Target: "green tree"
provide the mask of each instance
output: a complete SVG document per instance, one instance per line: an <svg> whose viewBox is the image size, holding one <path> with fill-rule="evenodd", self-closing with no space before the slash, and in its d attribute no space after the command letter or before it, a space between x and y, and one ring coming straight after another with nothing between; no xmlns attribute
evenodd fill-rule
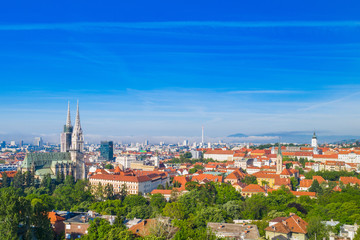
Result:
<svg viewBox="0 0 360 240"><path fill-rule="evenodd" d="M119 220L115 221L115 222L112 226L107 220L100 218L96 218L92 221L90 221L90 226L88 229L88 234L81 237L82 240L131 240L135 239L131 233L121 224Z"/></svg>
<svg viewBox="0 0 360 240"><path fill-rule="evenodd" d="M215 202L218 204L223 204L229 201L242 199L241 195L232 185L224 183L217 183L216 185L215 183L216 194L216 198Z"/></svg>
<svg viewBox="0 0 360 240"><path fill-rule="evenodd" d="M14 188L21 189L19 188L23 189L24 187L24 182L23 173L22 175L21 171L18 171L15 175L13 180L12 185Z"/></svg>
<svg viewBox="0 0 360 240"><path fill-rule="evenodd" d="M106 164L104 168L107 169L114 169L114 166L111 164Z"/></svg>
<svg viewBox="0 0 360 240"><path fill-rule="evenodd" d="M50 221L48 217L48 212L51 210L48 205L41 200L41 199L36 198L31 201L31 204L33 212L31 216L31 223L33 227L33 232L36 239L43 240L51 239L53 236L53 231L51 227Z"/></svg>
<svg viewBox="0 0 360 240"><path fill-rule="evenodd" d="M248 184L257 184L257 181L255 176L251 175L246 175L248 176L244 176L246 177L242 179L241 182Z"/></svg>
<svg viewBox="0 0 360 240"><path fill-rule="evenodd" d="M118 195L119 195L119 199L122 201L126 198L127 194L127 185L125 184L123 184L120 189L120 191Z"/></svg>
<svg viewBox="0 0 360 240"><path fill-rule="evenodd" d="M136 206L140 206L147 205L147 201L143 196L135 195L129 195L124 199L123 204L129 208L132 208Z"/></svg>
<svg viewBox="0 0 360 240"><path fill-rule="evenodd" d="M355 240L360 240L360 228L357 229L359 230L357 230L354 238L352 239Z"/></svg>
<svg viewBox="0 0 360 240"><path fill-rule="evenodd" d="M183 154L184 158L185 158L189 159L192 158L192 154L189 152L187 152Z"/></svg>
<svg viewBox="0 0 360 240"><path fill-rule="evenodd" d="M298 184L298 180L294 177L292 177L290 178L292 190L295 191L296 191Z"/></svg>
<svg viewBox="0 0 360 240"><path fill-rule="evenodd" d="M166 188L161 184L160 183L157 187L157 189L164 190Z"/></svg>
<svg viewBox="0 0 360 240"><path fill-rule="evenodd" d="M10 180L7 175L6 172L3 172L2 175L2 184L1 186L5 188L10 186Z"/></svg>
<svg viewBox="0 0 360 240"><path fill-rule="evenodd" d="M177 219L179 220L184 219L185 215L185 208L181 203L177 202L173 202L171 203L167 203L164 209L163 208L163 213L164 215L169 217L173 219Z"/></svg>
<svg viewBox="0 0 360 240"><path fill-rule="evenodd" d="M326 226L326 225L322 223L322 221L321 217L315 216L316 217L312 217L308 220L308 224L307 228L309 239L313 240L314 238L319 239L328 238L329 236L329 230Z"/></svg>
<svg viewBox="0 0 360 240"><path fill-rule="evenodd" d="M150 205L153 210L154 213L161 213L163 208L165 207L166 203L166 201L163 195L159 194L154 194L150 196Z"/></svg>
<svg viewBox="0 0 360 240"><path fill-rule="evenodd" d="M65 180L64 184L68 186L73 186L75 184L75 180L73 176L72 175L68 175L65 177Z"/></svg>
<svg viewBox="0 0 360 240"><path fill-rule="evenodd" d="M315 179L309 189L309 192L315 192L319 194L320 194L324 191L323 190L320 185L318 181Z"/></svg>
<svg viewBox="0 0 360 240"><path fill-rule="evenodd" d="M107 184L104 189L103 194L104 192L104 199L106 200L110 200L114 199L115 196L114 193L113 185L111 184Z"/></svg>
<svg viewBox="0 0 360 240"><path fill-rule="evenodd" d="M20 222L22 225L22 233L25 235L29 235L30 221L26 216L30 215L29 211L31 210L30 202L24 198L19 196L19 192L13 188L4 188L0 190L0 239L9 240L13 240L18 239L19 228Z"/></svg>

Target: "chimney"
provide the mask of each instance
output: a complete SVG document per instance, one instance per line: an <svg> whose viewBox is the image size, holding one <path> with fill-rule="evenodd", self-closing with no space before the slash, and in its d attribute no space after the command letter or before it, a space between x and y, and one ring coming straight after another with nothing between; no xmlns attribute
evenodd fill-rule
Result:
<svg viewBox="0 0 360 240"><path fill-rule="evenodd" d="M81 215L81 220L84 224L86 222L86 218L84 214L82 217Z"/></svg>

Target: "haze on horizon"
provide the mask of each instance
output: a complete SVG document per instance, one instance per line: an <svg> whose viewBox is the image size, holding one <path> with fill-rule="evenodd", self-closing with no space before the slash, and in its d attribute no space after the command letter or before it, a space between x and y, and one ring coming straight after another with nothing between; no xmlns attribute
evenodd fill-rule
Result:
<svg viewBox="0 0 360 240"><path fill-rule="evenodd" d="M328 135L360 135L360 29L359 2L351 1L338 5L324 1L303 1L301 5L279 1L242 2L238 1L213 2L203 1L178 3L137 1L122 3L115 1L105 1L101 6L83 1L74 2L64 1L60 4L53 5L47 2L40 5L24 1L22 8L11 2L5 2L0 10L0 113L0 135L29 135L58 136L66 119L67 101L71 102L73 118L75 113L76 99L80 101L81 122L86 136L179 136L200 137L201 125L205 126L207 137L215 138L237 133L252 135L274 132L301 131L310 132L315 129Z"/></svg>

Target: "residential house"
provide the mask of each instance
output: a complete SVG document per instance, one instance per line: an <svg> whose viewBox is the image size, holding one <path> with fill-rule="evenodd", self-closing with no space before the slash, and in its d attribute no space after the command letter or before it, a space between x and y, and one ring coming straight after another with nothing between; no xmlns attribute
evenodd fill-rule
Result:
<svg viewBox="0 0 360 240"><path fill-rule="evenodd" d="M103 218L107 220L112 224L114 223L116 216L108 215L101 215L96 213L92 211L87 212L89 213L83 213L75 216L64 221L65 227L65 239L76 239L88 233L88 229L90 225L90 220L94 220L96 218Z"/></svg>
<svg viewBox="0 0 360 240"><path fill-rule="evenodd" d="M239 239L256 240L260 238L260 237L258 229L256 225L246 224L221 223L209 222L207 225L208 229L209 228L215 233L216 237L221 238L232 239L236 239L241 240Z"/></svg>
<svg viewBox="0 0 360 240"><path fill-rule="evenodd" d="M193 176L191 180L197 182L201 184L204 184L208 182L223 182L223 178L224 177L211 174L199 174L201 175Z"/></svg>
<svg viewBox="0 0 360 240"><path fill-rule="evenodd" d="M64 221L67 220L63 217L59 215L55 212L51 211L53 212L49 212L48 215L49 221L50 219L51 226L54 232L58 235L63 234L61 233L65 232L65 226Z"/></svg>
<svg viewBox="0 0 360 240"><path fill-rule="evenodd" d="M255 194L260 194L258 193L266 194L266 192L264 188L256 184L249 184L249 185L243 188L241 193L243 197L250 197Z"/></svg>
<svg viewBox="0 0 360 240"><path fill-rule="evenodd" d="M294 214L290 214L290 216L285 219L281 219L276 223L274 224L271 220L272 224L268 226L270 227L265 228L265 235L267 239L272 239L275 237L282 236L282 238L291 239L303 240L307 240L308 239L307 232L307 227L308 223L306 222L298 216Z"/></svg>

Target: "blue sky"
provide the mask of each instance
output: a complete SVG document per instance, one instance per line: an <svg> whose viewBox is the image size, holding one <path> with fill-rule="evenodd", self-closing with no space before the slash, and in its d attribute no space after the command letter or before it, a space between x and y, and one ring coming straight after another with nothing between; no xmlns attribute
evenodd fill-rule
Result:
<svg viewBox="0 0 360 240"><path fill-rule="evenodd" d="M360 28L359 1L330 2L326 1L303 1L296 3L292 1L199 1L126 1L104 1L95 3L87 1L63 1L51 4L47 1L11 1L1 3L0 12L0 124L0 135L42 135L56 141L65 121L67 101L71 101L74 114L76 99L80 101L82 126L89 139L135 136L199 136L203 124L209 137L220 137L235 133L255 134L273 132L318 130L324 134L347 135L360 135Z"/></svg>

